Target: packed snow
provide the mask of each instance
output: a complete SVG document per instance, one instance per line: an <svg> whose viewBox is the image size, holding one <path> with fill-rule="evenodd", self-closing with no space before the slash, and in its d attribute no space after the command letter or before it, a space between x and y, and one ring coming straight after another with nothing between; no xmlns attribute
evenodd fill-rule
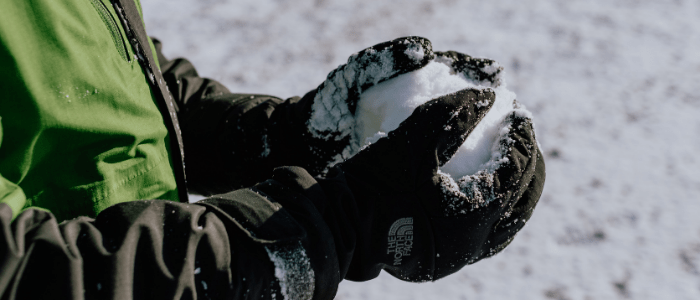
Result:
<svg viewBox="0 0 700 300"><path fill-rule="evenodd" d="M450 61L436 59L421 69L402 75L379 84L369 89L361 94L356 113L356 134L361 144L366 145L375 141L398 127L400 123L408 117L416 107L430 100L468 88L482 90L486 88L460 72L454 72ZM478 124L452 159L440 169L455 179L474 174L494 156L492 149L501 128L506 114L514 111L515 94L505 88L505 83L495 88L496 99L491 109Z"/></svg>
<svg viewBox="0 0 700 300"><path fill-rule="evenodd" d="M379 45L375 45L353 54L348 58L347 63L339 66L330 72L322 84L317 87L311 108L311 114L307 124L308 130L315 138L338 141L349 142L343 150L332 158L325 168L324 173L336 164L348 159L360 150L361 143L357 139L355 132L357 123L354 111L359 100L360 95L368 89L397 76L407 70L412 70L427 63L434 56L427 41L418 37L404 37Z"/></svg>
<svg viewBox="0 0 700 300"><path fill-rule="evenodd" d="M697 156L700 138L700 0L498 0L488 1L466 0L238 0L234 1L142 0L147 32L163 41L165 56L190 58L200 74L221 81L233 92L270 94L282 97L301 95L317 87L330 71L345 63L350 55L371 45L413 34L431 39L434 49L450 49L474 56L493 58L503 66L508 87L532 113L547 166L547 179L543 195L531 219L504 251L436 282L420 284L405 283L386 274L368 282L342 282L336 298L344 300L365 299L490 299L584 300L591 299L700 299L700 162Z"/></svg>
<svg viewBox="0 0 700 300"><path fill-rule="evenodd" d="M273 245L265 246L268 255L275 266L275 276L278 280L281 291L282 298L286 300L310 300L313 296L315 285L315 276L308 257L305 250L299 241L296 245ZM271 299L277 299L274 295Z"/></svg>

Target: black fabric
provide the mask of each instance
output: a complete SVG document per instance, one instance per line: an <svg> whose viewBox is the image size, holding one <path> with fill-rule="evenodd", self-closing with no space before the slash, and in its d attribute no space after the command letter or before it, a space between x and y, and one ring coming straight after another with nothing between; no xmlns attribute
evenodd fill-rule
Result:
<svg viewBox="0 0 700 300"><path fill-rule="evenodd" d="M480 187L480 197L492 192L492 203L481 203L476 199L451 192L444 176L437 173L438 167L449 159L494 102L495 95L492 91L465 90L445 96L422 105L387 138L378 141L340 165L354 194L363 220L357 226L357 235L363 237L357 244L349 272L344 278L354 280L374 279L382 268L399 279L410 281L429 281L439 279L483 258L488 257L503 249L530 215L543 187L544 165L536 145L531 124L528 119L513 114L507 121L512 123L509 137L514 144L505 145L509 162L501 165L495 172L489 186ZM411 240L410 245L402 248L402 252L392 251L392 235L390 229L403 220L410 220L405 228L412 230L404 238ZM488 100L488 105L480 104Z"/></svg>
<svg viewBox="0 0 700 300"><path fill-rule="evenodd" d="M0 204L0 299L283 299L282 290L267 250L282 249L302 243L314 272L313 299L333 299L340 279L333 238L314 203L326 203L324 193L316 191L318 184L302 169L280 169L282 181L270 180L252 189L244 189L212 197L193 204L154 200L145 200L117 204L103 211L94 219L83 217L57 224L51 213L33 209L26 210L11 223L12 212L7 204Z"/></svg>
<svg viewBox="0 0 700 300"><path fill-rule="evenodd" d="M269 178L276 164L268 158L269 148L267 134L270 116L282 100L272 96L248 94L234 94L218 82L207 78L200 77L193 65L185 59L168 60L162 53L162 45L158 39L152 39L156 49L164 79L179 109L178 115L182 133L184 148L186 153L185 162L187 166L188 187L194 192L204 195L210 195L250 186Z"/></svg>
<svg viewBox="0 0 700 300"><path fill-rule="evenodd" d="M426 65L435 57L433 53L430 41L422 37L410 36L399 38L372 46L353 54L346 64L340 66L328 74L326 81L302 97L291 98L278 106L271 118L272 123L269 131L272 159L275 165L288 165L301 166L313 175L321 175L327 170L330 163L347 148L351 141L351 137L334 138L340 134L336 132L323 132L328 136L324 138L315 137L308 129L308 122L312 113L312 107L317 94L324 89L325 84L338 84L334 79L335 73L344 71L351 64L361 70L366 70L390 68L393 72L387 72L388 76L379 77L372 81L361 84L358 78L348 81L344 79L344 84L357 84L345 87L347 92L343 100L347 105L350 113L354 115L361 92L370 88L374 85L407 73L417 70ZM422 59L417 59L409 54L412 49L422 49L423 55ZM392 60L391 66L382 65L389 54ZM354 77L366 76L365 72L350 72ZM284 149L281 151L273 151L277 149Z"/></svg>
<svg viewBox="0 0 700 300"><path fill-rule="evenodd" d="M176 105L186 155L185 160L189 188L198 194L209 195L254 185L270 177L274 168L281 166L301 166L314 176L319 175L335 157L348 146L349 137L339 141L314 138L308 129L308 122L316 93L324 84L306 94L303 98L293 97L286 100L267 95L247 94L235 94L216 81L201 77L190 62L181 58L170 60L163 55L161 42L153 38L163 77ZM381 61L374 53L384 50L390 51L394 59L392 67L397 72L377 82L381 82L422 67L434 58L430 42L426 39L418 37L405 37L371 46L357 53L357 57L368 65ZM418 62L405 53L408 48L420 45L425 52L424 58ZM358 99L357 91L372 87L366 84L345 99L350 107L354 107Z"/></svg>
<svg viewBox="0 0 700 300"><path fill-rule="evenodd" d="M467 79L469 78L478 82L486 81L493 87L498 87L501 83L501 73L504 68L496 62L492 60L484 58L475 58L465 54L454 51L441 52L437 51L435 53L436 57L445 58L452 60L452 68L457 72L463 73Z"/></svg>

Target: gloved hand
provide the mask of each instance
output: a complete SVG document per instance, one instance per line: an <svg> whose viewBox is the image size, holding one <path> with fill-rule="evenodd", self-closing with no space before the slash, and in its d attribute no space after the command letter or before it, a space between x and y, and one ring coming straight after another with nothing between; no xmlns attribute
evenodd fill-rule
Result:
<svg viewBox="0 0 700 300"><path fill-rule="evenodd" d="M382 268L399 279L410 281L426 281L435 280L455 272L464 266L495 254L504 248L529 218L542 190L545 177L544 163L536 142L531 121L526 112L517 110L506 117L497 142L492 164L486 169L456 181L438 169L447 162L494 103L495 95L489 88L483 90L469 89L435 99L419 107L395 130L340 165L356 201L357 208L365 220L356 230L358 241L346 279L362 281L375 278Z"/></svg>
<svg viewBox="0 0 700 300"><path fill-rule="evenodd" d="M354 116L357 102L361 93L377 84L400 75L416 70L424 66L435 57L430 43L427 39L419 37L404 37L370 47L352 55L346 64L340 66L329 74L324 82L316 89L299 98L290 98L276 108L271 117L272 126L268 129L270 154L270 158L275 166L301 166L313 175L323 174L333 165L350 157L358 151L360 144L353 140L355 121Z"/></svg>
<svg viewBox="0 0 700 300"><path fill-rule="evenodd" d="M291 98L278 106L270 118L272 125L268 130L270 155L271 164L276 166L291 165L304 167L311 175L325 174L332 166L351 157L360 150L361 142L353 134L355 126L355 109L361 93L377 84L403 74L418 70L434 60L438 60L449 63L455 72L459 72L479 85L496 88L501 84L500 74L503 69L496 61L471 56L453 51L441 52L433 52L431 42L425 38L412 36L378 44L363 50L351 56L346 64L340 66L331 72L320 86L301 97Z"/></svg>

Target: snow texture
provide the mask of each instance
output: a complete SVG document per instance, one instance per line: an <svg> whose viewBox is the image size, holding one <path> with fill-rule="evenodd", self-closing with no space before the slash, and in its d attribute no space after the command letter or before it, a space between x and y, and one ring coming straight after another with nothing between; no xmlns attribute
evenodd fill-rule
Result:
<svg viewBox="0 0 700 300"><path fill-rule="evenodd" d="M379 84L361 94L356 113L356 140L364 146L375 141L380 137L393 130L414 111L416 107L430 100L467 88L482 90L492 85L482 86L482 82L466 77L464 73L458 72L452 68L452 60L438 58L419 70L402 75ZM487 162L493 163L499 161L502 154L494 145L500 129L508 124L502 124L506 114L515 110L515 94L506 89L505 84L493 89L496 95L496 101L489 111L474 129L452 159L440 169L444 172L450 174L455 180L468 175L473 175L484 167ZM491 168L491 174L496 169Z"/></svg>
<svg viewBox="0 0 700 300"><path fill-rule="evenodd" d="M411 57L414 61L418 61L419 62L423 60L425 55L425 51L420 45L416 45L409 48L404 52L407 56Z"/></svg>
<svg viewBox="0 0 700 300"><path fill-rule="evenodd" d="M547 181L540 201L531 219L507 248L492 258L481 261L434 283L410 284L384 274L369 282L342 282L336 299L349 300L439 299L502 300L672 299L685 300L700 299L700 184L700 88L700 0L492 0L378 0L243 0L231 1L141 0L148 35L160 38L167 58L185 57L191 60L200 74L220 81L233 92L270 94L285 97L304 94L324 81L328 72L344 62L353 53L372 45L402 36L415 35L429 37L435 49L450 49L479 57L491 57L504 67L508 89L517 93L519 99L532 113L547 168Z"/></svg>
<svg viewBox="0 0 700 300"><path fill-rule="evenodd" d="M313 269L311 268L310 261L300 241L297 245L286 245L282 246L278 245L264 246L271 260L275 266L275 275L278 280L282 295L284 300L307 300L313 297L315 286L315 277Z"/></svg>
<svg viewBox="0 0 700 300"><path fill-rule="evenodd" d="M363 94L363 88L375 85L393 76L399 72L396 66L392 47L388 47L378 51L373 49L351 55L346 64L340 66L328 75L327 79L318 87L312 107L312 113L308 124L311 133L317 138L341 140L352 133L355 123L355 119L348 102L356 101L357 95ZM415 61L420 62L426 54L421 44L414 44L403 52Z"/></svg>

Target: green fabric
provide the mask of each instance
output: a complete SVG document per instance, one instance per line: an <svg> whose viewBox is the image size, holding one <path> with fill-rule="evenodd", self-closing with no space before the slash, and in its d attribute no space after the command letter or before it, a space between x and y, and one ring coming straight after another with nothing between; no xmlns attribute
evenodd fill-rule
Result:
<svg viewBox="0 0 700 300"><path fill-rule="evenodd" d="M0 201L12 206L15 217L19 212L19 207L42 207L54 213L59 221L82 215L93 216L113 204L140 199L162 199L177 200L176 183L169 158L168 133L143 71L136 60L118 18L108 0L101 3L96 0L0 0L0 108L0 138Z"/></svg>

